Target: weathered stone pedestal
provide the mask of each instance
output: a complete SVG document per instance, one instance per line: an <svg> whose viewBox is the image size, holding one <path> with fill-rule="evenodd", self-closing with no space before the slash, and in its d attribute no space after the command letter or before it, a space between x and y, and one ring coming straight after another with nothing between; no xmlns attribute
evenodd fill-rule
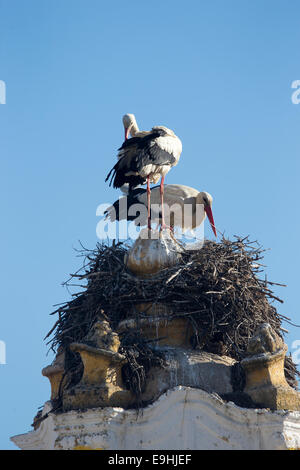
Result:
<svg viewBox="0 0 300 470"><path fill-rule="evenodd" d="M287 346L283 342L279 336L273 331L269 324L264 323L258 329L255 335L250 339L248 350L248 356L241 363L244 368L246 375L246 381L244 393L248 394L256 405L267 407L273 410L279 409L296 410L300 410L300 394L287 384L284 373L284 361L287 350Z"/></svg>
<svg viewBox="0 0 300 470"><path fill-rule="evenodd" d="M78 384L64 391L63 396L63 409L66 411L73 409L83 409L95 407L112 406L123 406L127 407L133 398L130 392L124 388L121 373L121 367L126 361L125 357L118 353L91 347L84 344L76 343L70 345L71 350L80 354L84 366L84 370L82 378Z"/></svg>
<svg viewBox="0 0 300 470"><path fill-rule="evenodd" d="M126 362L126 358L118 352L120 341L117 333L113 332L107 321L98 321L93 326L90 332L82 343L70 343L70 349L72 352L79 353L83 364L83 374L79 383L74 386L64 390L62 398L64 410L79 409L108 406L127 406L131 402L133 398L130 392L124 387L121 370L122 366Z"/></svg>
<svg viewBox="0 0 300 470"><path fill-rule="evenodd" d="M118 332L120 333L132 330L140 329L144 338L151 340L153 340L153 345L160 346L167 346L191 348L191 338L193 334L193 330L192 326L186 318L178 317L170 317L170 310L164 304L145 304L136 305L136 310L139 314L120 322L118 326Z"/></svg>
<svg viewBox="0 0 300 470"><path fill-rule="evenodd" d="M65 369L64 368L65 356L65 352L60 348L55 359L52 364L42 369L42 375L48 378L50 382L51 386L51 400L55 400L58 396Z"/></svg>

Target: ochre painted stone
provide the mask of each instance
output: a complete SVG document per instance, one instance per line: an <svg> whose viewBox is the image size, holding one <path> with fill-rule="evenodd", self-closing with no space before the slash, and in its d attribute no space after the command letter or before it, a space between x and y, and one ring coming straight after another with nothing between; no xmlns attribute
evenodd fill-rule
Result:
<svg viewBox="0 0 300 470"><path fill-rule="evenodd" d="M60 387L64 372L64 367L65 353L60 349L54 360L52 364L42 369L42 375L48 378L50 382L51 388L51 400L55 400L58 396Z"/></svg>
<svg viewBox="0 0 300 470"><path fill-rule="evenodd" d="M262 406L272 409L300 410L300 394L296 390L289 386L285 378L284 369L284 361L287 350L287 346L271 327L268 323L260 325L252 339L250 340L248 350L248 357L240 361L245 371L246 381L244 390L258 406Z"/></svg>
<svg viewBox="0 0 300 470"><path fill-rule="evenodd" d="M173 346L191 348L191 343L190 339L193 334L193 329L191 324L186 317L175 317L171 318L172 310L167 306L163 304L143 303L135 306L135 310L136 314L133 318L129 318L119 323L118 328L119 333L123 332L127 330L139 328L142 336L147 339L153 340L157 340L156 344L160 346Z"/></svg>
<svg viewBox="0 0 300 470"><path fill-rule="evenodd" d="M79 383L73 387L64 391L63 396L63 408L65 411L73 409L82 409L107 406L118 406L127 407L133 398L131 393L124 388L121 372L121 367L126 361L125 357L117 352L92 347L82 343L71 343L70 348L73 352L77 352L80 354L84 367L83 375Z"/></svg>

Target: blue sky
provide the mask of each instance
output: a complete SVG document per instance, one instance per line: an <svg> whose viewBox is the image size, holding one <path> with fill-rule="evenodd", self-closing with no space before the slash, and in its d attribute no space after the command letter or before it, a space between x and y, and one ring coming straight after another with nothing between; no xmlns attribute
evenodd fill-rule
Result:
<svg viewBox="0 0 300 470"><path fill-rule="evenodd" d="M0 79L6 83L6 105L0 104L1 180L1 318L0 339L6 343L7 364L0 366L1 388L0 415L0 449L16 448L9 440L9 436L29 431L36 410L51 396L48 380L41 375L41 369L53 360L43 339L54 323L53 305L71 298L61 283L82 264L73 249L79 247L78 240L91 249L96 245L96 209L99 203L115 201L119 194L103 182L115 159L116 151L123 139L122 115L127 112L135 114L142 130L160 124L172 128L182 140L183 150L179 164L166 176L166 183L180 183L210 192L214 198L214 216L217 228L228 236L238 235L257 240L267 249L265 260L268 279L289 285L274 291L286 302L277 309L299 324L299 194L299 136L300 106L292 103L292 81L300 79L300 5L298 0L214 0L105 2L101 0L0 0ZM291 333L285 337L292 353L292 341L300 338L300 330L284 323ZM211 237L211 228L206 223L206 236Z"/></svg>

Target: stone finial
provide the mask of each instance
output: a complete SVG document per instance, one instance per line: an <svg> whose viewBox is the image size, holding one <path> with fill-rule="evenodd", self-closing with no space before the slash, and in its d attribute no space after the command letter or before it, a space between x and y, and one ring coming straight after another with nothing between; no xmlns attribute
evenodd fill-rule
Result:
<svg viewBox="0 0 300 470"><path fill-rule="evenodd" d="M249 342L247 350L247 356L255 356L261 354L266 354L270 353L273 354L283 349L286 347L283 341L280 337L272 328L270 324L266 323L262 323L257 329L255 333Z"/></svg>
<svg viewBox="0 0 300 470"><path fill-rule="evenodd" d="M129 270L135 274L142 277L157 273L162 269L177 263L181 255L182 249L170 230L164 230L160 232L145 229L141 231L139 236L133 245L129 250L126 256L125 262Z"/></svg>
<svg viewBox="0 0 300 470"><path fill-rule="evenodd" d="M244 392L250 396L255 404L272 409L277 409L300 410L300 394L295 390L289 386L285 378L284 369L284 361L288 347L268 323L263 323L257 329L253 337L250 339L247 351L247 357L240 362L245 370L246 382Z"/></svg>
<svg viewBox="0 0 300 470"><path fill-rule="evenodd" d="M118 334L112 331L108 321L105 320L101 321L97 321L95 322L83 341L84 343L98 348L103 349L114 352L118 351L120 344L120 342Z"/></svg>

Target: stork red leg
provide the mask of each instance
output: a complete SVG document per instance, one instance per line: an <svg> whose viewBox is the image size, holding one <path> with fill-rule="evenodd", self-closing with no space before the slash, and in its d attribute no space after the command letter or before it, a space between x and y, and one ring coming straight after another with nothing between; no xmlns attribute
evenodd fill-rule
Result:
<svg viewBox="0 0 300 470"><path fill-rule="evenodd" d="M161 220L162 218L161 225L161 230L165 229L166 228L164 214L164 204L163 200L164 190L164 177L163 175L161 179L160 190L161 208Z"/></svg>
<svg viewBox="0 0 300 470"><path fill-rule="evenodd" d="M148 215L148 229L151 230L151 217L150 204L151 202L150 197L151 193L150 186L150 178L151 177L147 176L147 197Z"/></svg>

